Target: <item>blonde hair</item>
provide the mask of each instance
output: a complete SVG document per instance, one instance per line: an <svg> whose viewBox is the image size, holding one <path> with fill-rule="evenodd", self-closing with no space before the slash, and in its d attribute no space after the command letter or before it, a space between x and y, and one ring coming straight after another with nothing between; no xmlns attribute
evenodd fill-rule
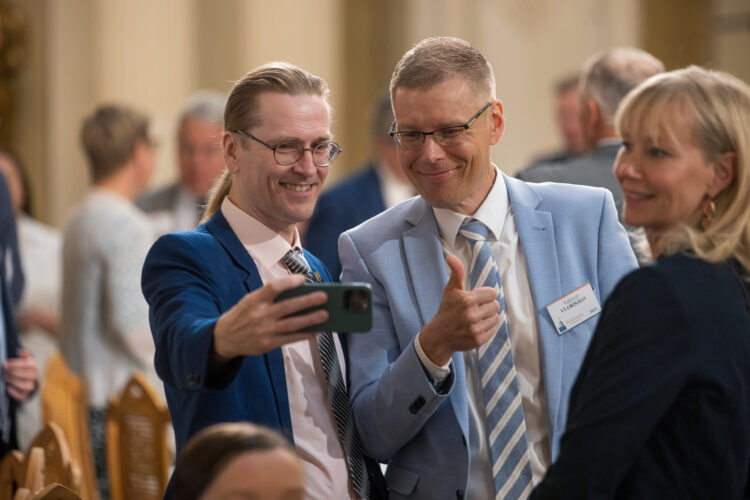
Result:
<svg viewBox="0 0 750 500"><path fill-rule="evenodd" d="M453 37L431 37L421 41L403 55L395 67L390 84L390 93L392 101L397 88L401 88L427 90L444 81L452 78L459 77L470 83L475 91L487 94L487 98L494 99L496 90L495 79L491 65L481 53L469 43L461 39Z"/></svg>
<svg viewBox="0 0 750 500"><path fill-rule="evenodd" d="M625 98L617 112L616 123L618 132L641 130L658 138L659 134L671 134L669 119L675 115L666 112L668 107L679 106L680 118L690 125L690 137L702 151L705 159L710 162L727 152L736 154L736 168L735 177L731 184L715 197L716 212L710 225L705 229L698 226L683 225L660 236L658 243L661 253L667 254L688 251L709 262L718 262L732 258L737 260L746 271L750 272L750 87L740 80L726 73L691 66L687 68L657 75L644 82Z"/></svg>
<svg viewBox="0 0 750 500"><path fill-rule="evenodd" d="M253 69L235 84L227 100L224 115L224 131L246 130L259 125L260 121L258 97L265 92L273 92L290 95L311 95L323 97L326 102L330 91L325 80L291 64L283 62L272 62ZM225 197L229 194L232 183L232 174L225 167L212 188L200 223L206 222L220 207ZM244 147L246 139L241 136L240 142Z"/></svg>

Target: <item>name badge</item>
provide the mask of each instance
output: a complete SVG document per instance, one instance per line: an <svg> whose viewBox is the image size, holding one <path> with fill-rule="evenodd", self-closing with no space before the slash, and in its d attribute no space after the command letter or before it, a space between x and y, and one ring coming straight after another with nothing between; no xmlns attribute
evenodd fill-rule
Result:
<svg viewBox="0 0 750 500"><path fill-rule="evenodd" d="M547 309L552 319L558 334L562 334L595 315L601 311L601 307L589 282L576 289L554 302L548 305Z"/></svg>

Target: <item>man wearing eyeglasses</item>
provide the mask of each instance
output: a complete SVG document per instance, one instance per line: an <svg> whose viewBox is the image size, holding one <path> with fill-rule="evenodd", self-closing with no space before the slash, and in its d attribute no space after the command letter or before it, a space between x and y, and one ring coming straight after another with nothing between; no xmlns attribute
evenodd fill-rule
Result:
<svg viewBox="0 0 750 500"><path fill-rule="evenodd" d="M532 185L507 177L490 161L490 147L500 140L505 126L502 103L496 99L492 67L480 53L464 40L442 37L423 40L402 57L390 81L395 120L391 130L403 169L421 196L402 203L341 236L339 243L343 281L368 281L373 287L374 323L370 334L349 336L351 399L357 426L368 454L388 463L386 479L391 499L473 498L525 499L556 455L567 416L568 396L592 334L602 305L621 277L637 265L608 190L562 185Z"/></svg>
<svg viewBox="0 0 750 500"><path fill-rule="evenodd" d="M376 463L364 457L351 414L345 379L347 363L339 336L330 332L303 333L329 318L326 310L303 311L326 302L326 293L318 292L276 302L279 293L310 281L332 281L320 260L301 248L296 224L310 218L329 169L341 150L332 139L327 85L324 80L287 63L272 63L254 69L237 82L227 100L222 141L225 168L208 202L203 224L194 231L165 235L154 244L143 267L142 288L150 307L150 319L156 347L155 365L164 384L179 451L198 430L219 422L248 421L277 429L293 443L304 465L306 499L383 499L382 477Z"/></svg>

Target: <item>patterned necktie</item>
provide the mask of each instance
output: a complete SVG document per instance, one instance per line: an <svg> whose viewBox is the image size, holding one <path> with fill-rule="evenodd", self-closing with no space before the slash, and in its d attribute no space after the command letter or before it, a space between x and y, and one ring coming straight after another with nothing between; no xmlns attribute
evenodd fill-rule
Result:
<svg viewBox="0 0 750 500"><path fill-rule="evenodd" d="M343 377L331 332L320 332L317 336L317 342L328 387L330 402L337 426L338 437L344 449L349 467L349 472L355 492L364 500L369 499L369 479L359 436L355 427ZM305 275L307 282L315 282L310 268L298 249L291 249L280 259L291 273Z"/></svg>
<svg viewBox="0 0 750 500"><path fill-rule="evenodd" d="M523 499L529 496L532 486L532 475L529 458L526 430L518 382L511 349L501 277L486 240L488 228L475 219L468 219L460 226L459 233L468 240L471 247L471 258L469 268L469 278L470 288L491 287L498 291L498 298L501 308L500 314L501 322L494 336L487 343L477 348L483 397L487 418L487 429L492 459L492 470L496 499Z"/></svg>

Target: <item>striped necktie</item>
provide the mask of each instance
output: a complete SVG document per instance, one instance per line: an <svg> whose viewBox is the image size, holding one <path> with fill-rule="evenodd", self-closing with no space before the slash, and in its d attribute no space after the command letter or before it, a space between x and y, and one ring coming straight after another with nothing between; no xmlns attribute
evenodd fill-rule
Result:
<svg viewBox="0 0 750 500"><path fill-rule="evenodd" d="M486 241L488 228L475 219L467 219L460 227L459 232L471 245L471 259L469 265L469 288L492 287L498 291L498 300L501 307L500 314L501 322L494 336L486 343L477 349L478 355L482 390L487 419L487 429L492 459L492 471L495 489L495 498L511 500L528 498L532 487L532 475L530 466L525 424L518 382L511 349L502 282L497 266Z"/></svg>
<svg viewBox="0 0 750 500"><path fill-rule="evenodd" d="M349 472L354 491L364 500L369 499L369 479L359 436L355 427L343 377L331 332L318 332L317 339L322 364L328 386L329 397L337 428L338 436L346 455L349 468ZM315 282L310 268L301 253L299 249L291 249L280 259L291 273L305 275L307 282Z"/></svg>

